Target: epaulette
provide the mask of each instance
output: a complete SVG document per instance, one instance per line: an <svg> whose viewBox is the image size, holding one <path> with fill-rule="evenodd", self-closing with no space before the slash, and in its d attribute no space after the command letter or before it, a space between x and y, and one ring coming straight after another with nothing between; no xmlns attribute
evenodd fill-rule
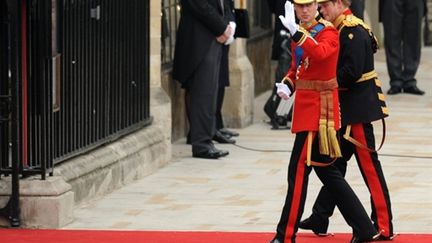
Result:
<svg viewBox="0 0 432 243"><path fill-rule="evenodd" d="M342 28L340 28L340 30L344 27L351 27L360 26L364 28L368 33L372 41L372 46L374 53L375 53L378 48L379 50L379 45L376 37L373 33L370 27L362 20L351 14L350 15L346 15L344 20L342 22Z"/></svg>
<svg viewBox="0 0 432 243"><path fill-rule="evenodd" d="M365 29L370 33L371 32L371 28L362 20L353 15L346 15L346 16L342 23L343 27L354 27L359 25L363 27Z"/></svg>
<svg viewBox="0 0 432 243"><path fill-rule="evenodd" d="M329 26L333 27L333 24L332 23L328 21L323 18L321 18L317 21L327 27Z"/></svg>
<svg viewBox="0 0 432 243"><path fill-rule="evenodd" d="M301 46L305 41L308 38L306 37L311 37L311 34L304 28L300 26L298 30L292 38L297 44L297 45Z"/></svg>

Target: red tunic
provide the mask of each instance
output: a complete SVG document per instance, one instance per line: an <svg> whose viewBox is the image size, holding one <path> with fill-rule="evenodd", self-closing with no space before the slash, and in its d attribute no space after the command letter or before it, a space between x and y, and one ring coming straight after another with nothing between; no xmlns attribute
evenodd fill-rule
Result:
<svg viewBox="0 0 432 243"><path fill-rule="evenodd" d="M319 23L315 21L312 25L305 29L301 28L293 37L292 48L293 57L291 67L285 78L289 81L291 87L295 89L296 93L293 109L292 128L293 133L305 131L318 131L320 116L322 116L321 95L320 91L309 88L305 89L304 84L324 82L331 80L335 81L339 47L339 40L338 31L328 22L321 19ZM333 120L335 130L340 129L340 117L338 91L336 86L330 89L333 96L332 106L333 114L329 114L328 120ZM304 51L299 67L296 67L295 47L300 46ZM309 33L315 25L321 23L325 26L314 38ZM296 87L296 83L302 81L302 87Z"/></svg>

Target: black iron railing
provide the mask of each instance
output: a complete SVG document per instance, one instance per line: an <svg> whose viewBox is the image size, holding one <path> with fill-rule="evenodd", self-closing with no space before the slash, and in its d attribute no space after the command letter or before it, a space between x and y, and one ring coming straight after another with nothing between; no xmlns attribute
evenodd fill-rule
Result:
<svg viewBox="0 0 432 243"><path fill-rule="evenodd" d="M18 176L40 175L42 179L52 174L54 165L74 156L88 151L100 145L111 141L151 123L150 111L149 50L149 1L134 0L8 0L6 5L0 11L7 9L7 13L2 12L0 22L0 108L0 176L13 176L13 191L9 205L4 209L0 209L0 214L14 218L19 211L18 198Z"/></svg>
<svg viewBox="0 0 432 243"><path fill-rule="evenodd" d="M21 128L22 115L20 102L21 92L21 48L22 41L21 34L21 0L10 0L6 1L0 1L0 96L0 175L5 177L10 177L10 194L8 202L4 207L0 209L0 216L7 218L10 222L11 226L18 227L20 223L19 186L19 173L21 168L22 152Z"/></svg>
<svg viewBox="0 0 432 243"><path fill-rule="evenodd" d="M51 8L39 1L40 4L33 6L30 30L31 41L41 47L38 53L33 52L30 56L32 84L29 88L29 111L32 115L29 120L29 167L45 159L57 163L137 129L151 122L149 111L149 2L137 0L66 0L58 2L58 6L52 8L53 1L48 1Z"/></svg>

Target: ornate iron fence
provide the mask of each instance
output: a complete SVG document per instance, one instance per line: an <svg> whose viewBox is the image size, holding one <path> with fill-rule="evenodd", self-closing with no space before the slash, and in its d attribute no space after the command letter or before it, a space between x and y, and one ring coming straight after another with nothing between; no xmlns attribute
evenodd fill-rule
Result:
<svg viewBox="0 0 432 243"><path fill-rule="evenodd" d="M0 50L8 55L1 55L0 65L0 175L9 176L16 171L23 176L40 175L43 180L53 172L54 165L82 153L150 124L152 120L149 110L150 102L149 87L149 1L131 0L2 0L2 4L8 2L1 10L8 9L8 13L2 13L0 21Z"/></svg>

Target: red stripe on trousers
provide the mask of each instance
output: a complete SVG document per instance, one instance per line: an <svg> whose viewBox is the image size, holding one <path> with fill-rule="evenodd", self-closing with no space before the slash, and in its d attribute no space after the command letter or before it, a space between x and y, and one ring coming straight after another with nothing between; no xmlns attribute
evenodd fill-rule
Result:
<svg viewBox="0 0 432 243"><path fill-rule="evenodd" d="M294 234L294 230L297 220L299 209L300 202L302 197L302 193L304 189L303 186L305 171L306 163L305 165L307 150L307 141L308 137L307 136L303 146L302 151L298 161L297 162L297 169L295 174L295 178L294 189L292 198L291 207L289 211L288 220L287 226L285 232L285 237L284 242L287 243L291 242L291 239Z"/></svg>
<svg viewBox="0 0 432 243"><path fill-rule="evenodd" d="M379 231L384 230L383 235L387 237L390 236L390 230L388 208L387 204L379 177L373 164L374 162L371 157L370 152L364 149L360 148L356 146L356 150L359 157L359 164L364 172L371 196L373 200L373 205L375 208L377 218L377 222L379 229ZM364 130L362 124L356 124L352 126L353 138L363 144L367 145Z"/></svg>

